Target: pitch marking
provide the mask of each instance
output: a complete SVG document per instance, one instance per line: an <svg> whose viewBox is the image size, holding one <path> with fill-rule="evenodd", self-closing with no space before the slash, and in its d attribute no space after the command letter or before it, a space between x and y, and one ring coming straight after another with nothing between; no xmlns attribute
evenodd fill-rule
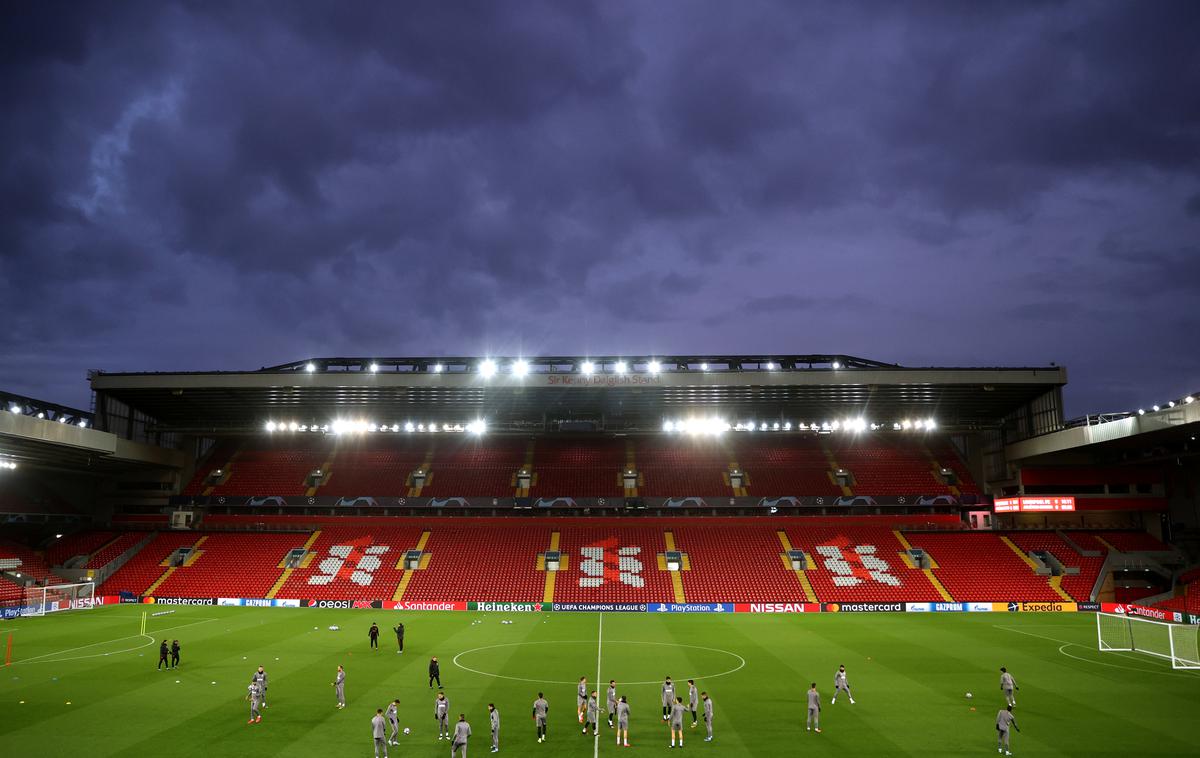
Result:
<svg viewBox="0 0 1200 758"><path fill-rule="evenodd" d="M527 645L564 644L590 644L591 640L584 641L537 641L504 643L479 647L460 652L452 658L452 663L461 669L484 676L522 682L541 684L570 685L578 682L523 678L482 671L468 667L459 661L460 657L484 650L509 647L518 647ZM739 660L739 665L731 669L713 675L692 675L681 677L679 679L711 679L735 673L745 667L747 661L741 656L725 649L678 643L665 643L646 641L610 641L610 644L630 644L653 645L694 649L724 654ZM626 686L635 686L660 684L658 680L649 681L627 682Z"/></svg>

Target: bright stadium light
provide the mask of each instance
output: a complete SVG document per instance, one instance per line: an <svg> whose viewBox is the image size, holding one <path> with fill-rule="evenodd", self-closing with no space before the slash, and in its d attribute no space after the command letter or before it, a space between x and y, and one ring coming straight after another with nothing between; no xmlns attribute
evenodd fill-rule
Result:
<svg viewBox="0 0 1200 758"><path fill-rule="evenodd" d="M485 420L481 419L477 419L467 424L466 429L468 432L474 435L479 436L485 433L487 429L487 424Z"/></svg>
<svg viewBox="0 0 1200 758"><path fill-rule="evenodd" d="M11 413L18 414L22 413L22 408L18 405L14 403L10 406L9 410Z"/></svg>
<svg viewBox="0 0 1200 758"><path fill-rule="evenodd" d="M1152 410L1156 412L1160 410L1160 406L1156 404L1152 406ZM39 414L39 418L41 418L43 414Z"/></svg>
<svg viewBox="0 0 1200 758"><path fill-rule="evenodd" d="M838 431L841 427L841 422L835 419L830 425L831 430Z"/></svg>
<svg viewBox="0 0 1200 758"><path fill-rule="evenodd" d="M647 368L650 374L660 374L662 367L660 362L656 360L652 360L647 364Z"/></svg>
<svg viewBox="0 0 1200 758"><path fill-rule="evenodd" d="M416 431L416 427L414 423L409 421L404 424L404 428L405 432L409 432L410 433Z"/></svg>
<svg viewBox="0 0 1200 758"><path fill-rule="evenodd" d="M663 431L669 433L675 431L675 426L674 422L670 420L663 421Z"/></svg>
<svg viewBox="0 0 1200 758"><path fill-rule="evenodd" d="M88 425L88 423L86 419L82 419L78 421L78 426L82 428L86 428Z"/></svg>
<svg viewBox="0 0 1200 758"><path fill-rule="evenodd" d="M497 372L497 367L496 362L490 359L486 359L480 364L478 369L481 376L485 378L492 378Z"/></svg>
<svg viewBox="0 0 1200 758"><path fill-rule="evenodd" d="M379 368L378 364L374 363L371 363L369 367L369 372L374 373L378 372Z"/></svg>
<svg viewBox="0 0 1200 758"><path fill-rule="evenodd" d="M783 426L783 430L786 431L790 431L792 427L792 426L791 422L785 422Z"/></svg>
<svg viewBox="0 0 1200 758"><path fill-rule="evenodd" d="M1146 411L1143 409L1139 409L1137 412L1139 416L1141 416L1145 415Z"/></svg>
<svg viewBox="0 0 1200 758"><path fill-rule="evenodd" d="M393 423L391 427L391 431L395 433L400 431L400 425L397 423Z"/></svg>
<svg viewBox="0 0 1200 758"><path fill-rule="evenodd" d="M587 375L592 375L595 370L595 364L589 360L584 360L580 365L580 370L582 374Z"/></svg>
<svg viewBox="0 0 1200 758"><path fill-rule="evenodd" d="M1194 402L1195 398L1190 395L1186 397L1185 396L1184 401L1186 404L1190 404Z"/></svg>
<svg viewBox="0 0 1200 758"><path fill-rule="evenodd" d="M617 361L614 365L614 372L620 375L624 375L628 369L628 364L624 361Z"/></svg>
<svg viewBox="0 0 1200 758"><path fill-rule="evenodd" d="M841 368L841 365L839 361L833 361L832 364L832 368L836 370Z"/></svg>
<svg viewBox="0 0 1200 758"><path fill-rule="evenodd" d="M367 430L372 433L377 431L377 425L373 422L369 422L367 425Z"/></svg>
<svg viewBox="0 0 1200 758"><path fill-rule="evenodd" d="M441 363L437 363L432 367L433 373L442 373L444 370L444 365Z"/></svg>
<svg viewBox="0 0 1200 758"><path fill-rule="evenodd" d="M529 364L524 360L518 360L512 364L511 370L514 376L521 377L525 377L529 372Z"/></svg>
<svg viewBox="0 0 1200 758"><path fill-rule="evenodd" d="M707 371L709 370L709 366L707 362L705 362L700 364L700 367L701 371Z"/></svg>
<svg viewBox="0 0 1200 758"><path fill-rule="evenodd" d="M934 419L930 418L925 420L925 426L926 430L933 431L936 427L936 423Z"/></svg>
<svg viewBox="0 0 1200 758"><path fill-rule="evenodd" d="M777 365L773 362L767 362L766 365L767 370L775 370L776 366Z"/></svg>
<svg viewBox="0 0 1200 758"><path fill-rule="evenodd" d="M40 412L35 416L39 419L45 419L45 415L44 412ZM1157 405L1154 410L1158 410Z"/></svg>
<svg viewBox="0 0 1200 758"><path fill-rule="evenodd" d="M298 431L299 427L298 422L293 421L288 424L288 430L293 432Z"/></svg>
<svg viewBox="0 0 1200 758"><path fill-rule="evenodd" d="M1171 408L1175 407L1175 405L1176 405L1174 401L1169 401L1168 403L1168 407Z"/></svg>
<svg viewBox="0 0 1200 758"><path fill-rule="evenodd" d="M780 430L781 426L782 425L778 422L774 422L772 426L772 429L776 431Z"/></svg>
<svg viewBox="0 0 1200 758"><path fill-rule="evenodd" d="M305 371L310 373L315 371L316 367L314 363L310 362L305 365Z"/></svg>
<svg viewBox="0 0 1200 758"><path fill-rule="evenodd" d="M299 426L299 431L302 432L307 432L308 428L307 424L303 424Z"/></svg>

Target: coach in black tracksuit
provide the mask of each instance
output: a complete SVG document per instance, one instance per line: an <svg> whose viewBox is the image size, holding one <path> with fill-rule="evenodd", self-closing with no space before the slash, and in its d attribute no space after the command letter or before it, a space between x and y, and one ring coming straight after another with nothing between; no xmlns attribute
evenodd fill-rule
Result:
<svg viewBox="0 0 1200 758"><path fill-rule="evenodd" d="M167 641L164 639L160 646L160 656L157 669L161 670L165 664L169 669L170 665L168 660L169 650Z"/></svg>
<svg viewBox="0 0 1200 758"><path fill-rule="evenodd" d="M380 631L378 626L373 622L369 630L370 647L374 649L378 649L378 639Z"/></svg>
<svg viewBox="0 0 1200 758"><path fill-rule="evenodd" d="M440 680L440 666L436 657L432 657L429 666L429 687L432 688L435 680L437 681L438 687L440 690L442 688L442 684Z"/></svg>
<svg viewBox="0 0 1200 758"><path fill-rule="evenodd" d="M393 628L396 635L398 647L398 653L402 653L404 648L404 626L402 622Z"/></svg>
<svg viewBox="0 0 1200 758"><path fill-rule="evenodd" d="M178 640L173 640L170 650L171 654L171 668L177 667L180 663L180 645Z"/></svg>

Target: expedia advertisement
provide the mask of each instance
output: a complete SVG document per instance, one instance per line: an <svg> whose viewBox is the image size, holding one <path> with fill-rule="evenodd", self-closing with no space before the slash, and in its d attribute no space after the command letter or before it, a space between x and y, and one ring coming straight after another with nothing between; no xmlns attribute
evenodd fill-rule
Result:
<svg viewBox="0 0 1200 758"><path fill-rule="evenodd" d="M540 612L551 611L554 607L552 603L508 602L496 602L485 601L481 602L471 602L467 604L467 610L472 611L507 612L521 613L526 612Z"/></svg>
<svg viewBox="0 0 1200 758"><path fill-rule="evenodd" d="M823 605L823 612L834 613L881 612L905 612L905 606L904 602L852 602L850 603L827 603Z"/></svg>
<svg viewBox="0 0 1200 758"><path fill-rule="evenodd" d="M1022 602L1020 603L1010 603L1008 607L1009 612L1036 613L1077 612L1077 603L1073 602Z"/></svg>

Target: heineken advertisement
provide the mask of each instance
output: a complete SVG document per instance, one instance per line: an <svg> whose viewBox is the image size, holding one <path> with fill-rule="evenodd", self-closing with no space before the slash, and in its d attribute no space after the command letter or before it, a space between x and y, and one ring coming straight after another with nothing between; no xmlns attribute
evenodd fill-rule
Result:
<svg viewBox="0 0 1200 758"><path fill-rule="evenodd" d="M553 603L531 602L487 602L468 602L467 611L513 612L541 612L553 610Z"/></svg>

